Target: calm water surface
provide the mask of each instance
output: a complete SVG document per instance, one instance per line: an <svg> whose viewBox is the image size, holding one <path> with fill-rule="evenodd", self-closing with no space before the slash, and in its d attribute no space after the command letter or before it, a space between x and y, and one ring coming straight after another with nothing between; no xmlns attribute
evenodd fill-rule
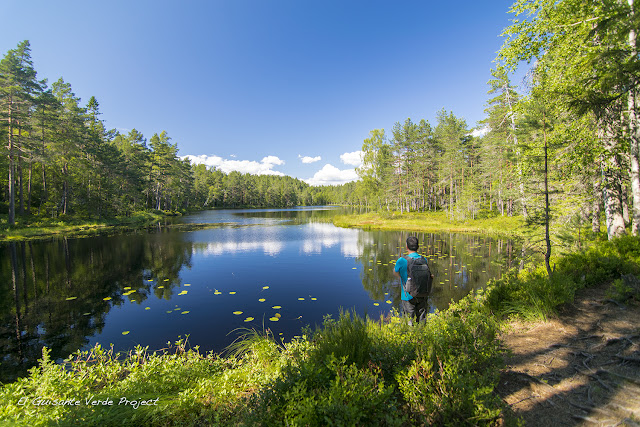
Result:
<svg viewBox="0 0 640 427"><path fill-rule="evenodd" d="M0 381L9 381L25 373L41 355L42 345L51 348L54 358L63 358L78 349L86 349L97 343L125 351L139 344L154 350L188 334L191 345L199 345L202 350L221 351L238 336L237 328L269 329L286 340L300 333L302 325L319 325L326 313L336 317L342 307L377 318L401 307L399 283L392 274L395 261L403 251L407 233L371 231L337 228L327 221L341 209L316 207L287 210L221 210L204 212L183 218L185 222L221 223L216 228L187 232L163 229L111 236L80 238L63 238L40 242L22 242L0 245L0 341L2 357ZM483 287L490 278L498 277L516 262L513 241L467 235L418 233L422 254L428 257L435 280L429 310L445 309L451 300L458 300L472 290Z"/></svg>

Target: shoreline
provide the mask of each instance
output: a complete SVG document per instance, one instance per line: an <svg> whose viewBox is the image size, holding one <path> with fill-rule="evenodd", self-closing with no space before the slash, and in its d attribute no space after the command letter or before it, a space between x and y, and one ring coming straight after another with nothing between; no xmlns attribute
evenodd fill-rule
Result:
<svg viewBox="0 0 640 427"><path fill-rule="evenodd" d="M497 217L478 219L471 219L463 221L450 221L443 212L430 213L419 213L413 212L411 213L384 215L373 213L342 215L334 217L332 222L335 226L345 228L361 228L365 230L420 232L432 233L437 232L445 232L493 235L507 237L524 237L520 230L524 224L522 217Z"/></svg>

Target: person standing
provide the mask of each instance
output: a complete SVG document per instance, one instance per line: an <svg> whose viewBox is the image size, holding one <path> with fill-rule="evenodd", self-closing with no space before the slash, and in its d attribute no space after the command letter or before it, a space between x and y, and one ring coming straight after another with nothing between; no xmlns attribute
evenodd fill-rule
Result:
<svg viewBox="0 0 640 427"><path fill-rule="evenodd" d="M417 323L426 320L427 308L427 296L412 296L407 292L406 285L408 277L408 260L404 257L400 257L396 262L394 270L394 274L401 279L401 298L403 311L409 318L409 324L413 325L413 318ZM414 236L409 236L406 240L406 248L408 253L407 258L418 259L422 257L418 252L419 246L418 239Z"/></svg>

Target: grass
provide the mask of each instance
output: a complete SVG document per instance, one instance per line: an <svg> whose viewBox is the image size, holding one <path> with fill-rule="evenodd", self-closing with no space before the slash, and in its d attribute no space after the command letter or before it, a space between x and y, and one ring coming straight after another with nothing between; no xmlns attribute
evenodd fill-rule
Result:
<svg viewBox="0 0 640 427"><path fill-rule="evenodd" d="M89 235L112 232L116 230L128 230L151 224L165 219L166 213L159 211L151 212L137 212L129 216L120 216L113 218L94 219L77 216L60 216L56 218L40 217L16 218L16 224L11 227L8 223L7 215L0 216L0 241L30 240L59 235L72 236Z"/></svg>
<svg viewBox="0 0 640 427"><path fill-rule="evenodd" d="M612 282L615 292L628 292L616 279L625 274L627 283L636 286L637 282L627 277L640 274L640 239L631 236L594 244L590 248L554 260L555 272L549 279L543 267L532 265L520 272L513 271L441 312L429 314L426 322L411 326L395 312L381 319L362 318L348 312L342 312L337 320L326 316L322 326L314 331L304 329L301 336L289 342L278 341L269 330L240 330L240 337L224 356L188 348L185 340L179 340L160 352L151 353L140 346L123 357L97 345L92 350L76 353L63 363L52 362L45 347L39 366L32 369L29 376L0 388L0 420L13 425L311 425L490 425L517 424L517 420L506 419L502 401L494 392L502 364L502 348L497 336L505 320L515 317L531 320L543 319L554 314L558 307L572 301L577 289ZM74 404L61 406L66 400Z"/></svg>
<svg viewBox="0 0 640 427"><path fill-rule="evenodd" d="M340 227L385 230L399 230L411 232L443 232L476 233L511 236L517 236L521 235L523 220L519 217L498 216L460 221L451 220L447 218L446 212L433 212L421 213L415 212L400 214L396 212L391 214L371 213L352 215L343 215L334 217L333 224Z"/></svg>
<svg viewBox="0 0 640 427"><path fill-rule="evenodd" d="M549 277L544 266L531 264L521 272L511 271L501 279L490 282L487 287L486 304L496 316L503 318L515 317L532 321L545 320L563 304L573 301L575 294L579 289L591 287L602 284L611 284L613 294L621 294L621 298L630 295L620 279L624 276L631 278L640 275L640 238L633 236L625 236L614 240L597 243L586 249L552 259L551 263L554 267L553 275Z"/></svg>
<svg viewBox="0 0 640 427"><path fill-rule="evenodd" d="M57 218L51 218L33 217L24 219L18 218L14 226L8 226L7 215L0 216L0 242L7 241L13 241L34 240L57 236L87 236L135 230L141 228L152 226L160 222L164 222L168 216L176 216L176 213L167 211L141 211L128 216L118 216L114 218L90 219L77 216L61 216ZM166 225L166 227L187 231L198 229L219 227L224 224L194 223L176 223Z"/></svg>

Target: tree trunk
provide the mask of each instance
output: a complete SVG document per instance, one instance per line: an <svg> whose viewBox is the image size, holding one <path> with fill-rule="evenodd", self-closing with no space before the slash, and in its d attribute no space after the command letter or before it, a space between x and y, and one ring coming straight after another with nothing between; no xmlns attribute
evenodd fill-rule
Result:
<svg viewBox="0 0 640 427"><path fill-rule="evenodd" d="M636 237L640 231L640 127L638 124L638 120L636 108L636 90L633 86L628 93L628 127L630 147L630 175L633 207L632 208L632 221L631 232ZM635 28L631 27L629 34L629 44L631 57L635 59L637 57L636 34ZM634 0L627 0L630 7L630 18L633 22L634 10Z"/></svg>
<svg viewBox="0 0 640 427"><path fill-rule="evenodd" d="M546 117L543 111L543 127L544 149L544 175L545 197L545 240L546 244L545 263L546 268L549 278L552 274L552 271L550 267L551 247L550 234L550 208L549 197L548 174L548 146L546 132Z"/></svg>
<svg viewBox="0 0 640 427"><path fill-rule="evenodd" d="M9 96L9 135L8 133L9 144L7 148L9 149L9 171L9 214L8 221L9 225L15 225L16 221L16 191L14 183L15 181L15 167L13 157L13 142L14 144L13 135L13 97Z"/></svg>
<svg viewBox="0 0 640 427"><path fill-rule="evenodd" d="M18 129L17 148L17 155L18 159L17 168L17 181L18 187L19 207L18 211L21 216L24 216L24 208L23 185L23 181L22 158L21 152L22 150L22 146L20 142L21 127L19 125Z"/></svg>
<svg viewBox="0 0 640 427"><path fill-rule="evenodd" d="M31 215L31 190L32 180L33 164L31 156L30 157L28 173L27 194L27 215Z"/></svg>
<svg viewBox="0 0 640 427"><path fill-rule="evenodd" d="M596 179L594 179L593 186L592 216L592 231L599 234L601 225L600 223L601 207L602 202L601 197L601 178L599 177Z"/></svg>
<svg viewBox="0 0 640 427"><path fill-rule="evenodd" d="M603 188L603 198L608 236L609 240L625 234L625 227L618 191L619 187L617 182L618 162L615 156L612 156L608 159L603 159L601 163Z"/></svg>
<svg viewBox="0 0 640 427"><path fill-rule="evenodd" d="M48 198L47 189L46 170L45 159L45 123L44 125L45 119L45 108L43 105L43 116L41 130L42 154L41 152L42 158L42 176L43 186L40 206L45 205Z"/></svg>

